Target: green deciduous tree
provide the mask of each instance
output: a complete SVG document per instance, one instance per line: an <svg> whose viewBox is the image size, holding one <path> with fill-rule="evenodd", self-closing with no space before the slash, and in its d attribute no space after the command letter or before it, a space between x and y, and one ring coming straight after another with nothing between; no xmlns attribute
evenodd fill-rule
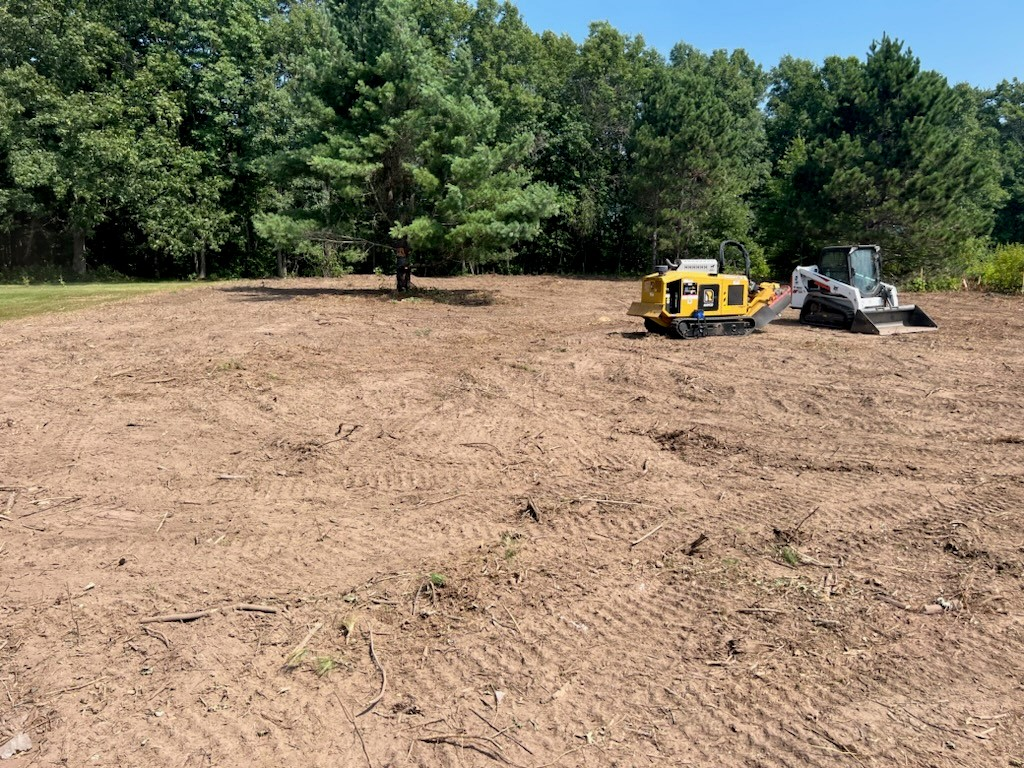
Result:
<svg viewBox="0 0 1024 768"><path fill-rule="evenodd" d="M995 89L984 94L981 112L983 122L997 134L1002 174L1002 186L1006 194L1006 201L997 213L993 236L996 241L1003 243L1024 243L1024 84L1015 78L1000 83Z"/></svg>

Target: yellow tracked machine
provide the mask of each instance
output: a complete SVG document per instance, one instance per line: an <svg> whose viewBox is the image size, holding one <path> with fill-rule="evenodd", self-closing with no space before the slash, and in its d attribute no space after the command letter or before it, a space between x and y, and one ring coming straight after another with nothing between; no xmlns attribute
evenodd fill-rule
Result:
<svg viewBox="0 0 1024 768"><path fill-rule="evenodd" d="M632 303L626 314L643 318L646 331L654 333L670 333L684 339L718 335L741 336L763 328L789 306L792 293L789 285L769 282L757 283L750 278L750 256L743 245L733 240L721 242L717 259L694 259L670 261L642 279L641 301ZM745 267L744 275L724 274L727 246L735 246L743 255Z"/></svg>

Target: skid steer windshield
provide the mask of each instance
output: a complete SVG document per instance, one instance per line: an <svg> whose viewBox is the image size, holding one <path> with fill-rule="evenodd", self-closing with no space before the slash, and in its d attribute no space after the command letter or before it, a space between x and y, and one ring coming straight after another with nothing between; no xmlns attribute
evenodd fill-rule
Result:
<svg viewBox="0 0 1024 768"><path fill-rule="evenodd" d="M826 249L822 252L819 262L819 266L820 272L829 278L844 283L849 283L850 279L850 275L846 249Z"/></svg>
<svg viewBox="0 0 1024 768"><path fill-rule="evenodd" d="M865 296L873 295L877 291L879 284L878 264L875 251L871 248L856 248L849 253L850 270L854 286Z"/></svg>

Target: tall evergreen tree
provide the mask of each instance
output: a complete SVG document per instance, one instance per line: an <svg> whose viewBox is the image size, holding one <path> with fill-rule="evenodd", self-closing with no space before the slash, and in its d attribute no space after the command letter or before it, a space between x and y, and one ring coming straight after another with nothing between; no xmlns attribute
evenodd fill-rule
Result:
<svg viewBox="0 0 1024 768"><path fill-rule="evenodd" d="M771 138L777 150L787 140L783 154L775 159L775 172L760 219L768 238L783 246L775 255L782 266L789 266L821 245L841 241L879 242L887 249L890 268L896 273L949 262L971 238L988 234L999 195L997 159L978 122L971 101L936 73L921 70L919 60L898 41L885 37L872 45L866 61L831 58L818 72L820 84L814 84L806 66L786 59L776 71L768 105Z"/></svg>
<svg viewBox="0 0 1024 768"><path fill-rule="evenodd" d="M758 105L766 83L762 69L741 50L729 55L719 50L708 56L687 45L678 45L672 52L670 65L659 73L644 100L643 118L632 147L636 162L631 185L639 205L636 225L655 253L681 257L711 256L722 239L747 239L754 219L748 197L767 173L763 120Z"/></svg>
<svg viewBox="0 0 1024 768"><path fill-rule="evenodd" d="M474 85L476 61L464 33L470 17L463 2L438 2L415 8L402 0L374 3L337 3L330 10L344 54L327 63L334 76L313 81L313 98L334 114L323 127L322 138L305 156L306 168L284 180L306 196L293 210L261 219L261 230L269 236L295 237L297 231L326 245L412 246L418 261L446 269L456 262L471 267L504 256L515 243L534 237L541 219L556 211L555 190L532 181L526 162L533 147L533 135L523 132L499 140L500 113L480 87ZM363 248L349 250L355 260L363 257ZM281 215L296 223L289 227Z"/></svg>

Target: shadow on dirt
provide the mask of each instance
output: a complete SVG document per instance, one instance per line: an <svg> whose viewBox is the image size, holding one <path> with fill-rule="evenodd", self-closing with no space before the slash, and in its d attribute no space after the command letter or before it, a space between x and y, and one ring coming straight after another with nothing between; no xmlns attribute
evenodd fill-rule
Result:
<svg viewBox="0 0 1024 768"><path fill-rule="evenodd" d="M255 286L231 286L220 289L227 293L236 295L240 300L253 301L289 301L304 297L354 297L382 301L405 302L415 302L419 301L456 306L489 306L497 303L496 292L488 290L417 288L401 293L391 289L379 288L294 287L265 285Z"/></svg>
<svg viewBox="0 0 1024 768"><path fill-rule="evenodd" d="M771 321L769 326L774 325L788 327L809 327L801 322L798 317L780 317Z"/></svg>

